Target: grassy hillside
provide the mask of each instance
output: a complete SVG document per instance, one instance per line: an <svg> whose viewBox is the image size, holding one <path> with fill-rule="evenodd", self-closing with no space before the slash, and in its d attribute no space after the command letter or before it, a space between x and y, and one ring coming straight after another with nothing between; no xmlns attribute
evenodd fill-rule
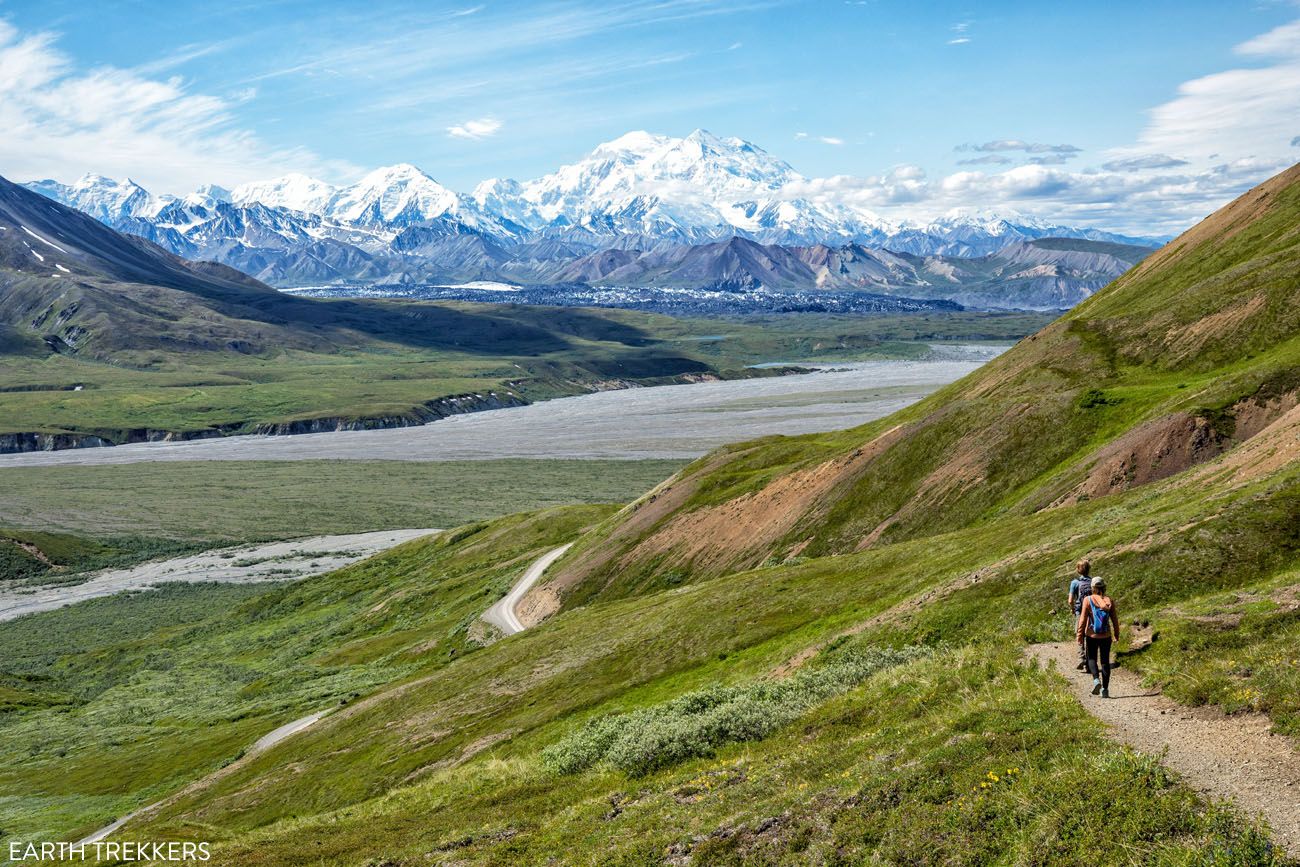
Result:
<svg viewBox="0 0 1300 867"><path fill-rule="evenodd" d="M1179 864L1222 850L1222 863L1266 863L1263 839L1229 811L1210 811L1158 765L1105 742L1056 679L1020 660L1021 642L1065 637L1066 625L1056 612L1070 560L1081 551L1097 556L1113 576L1152 576L1146 583L1115 580L1132 621L1164 624L1225 592L1265 598L1295 574L1300 459L1264 473L1270 456L1241 465L1221 456L1194 473L1028 518L1008 517L941 536L729 575L709 582L575 608L522 635L478 650L466 642L470 613L502 591L528 554L574 535L593 514L540 516L527 536L515 518L449 541L438 561L426 542L257 601L174 636L125 634L95 657L53 650L34 671L76 679L113 659L103 673L128 678L81 709L28 710L10 720L1 736L23 748L4 778L10 790L27 792L21 829L73 827L66 811L80 809L77 831L162 793L202 769L168 754L158 734L65 754L27 748L24 731L46 743L86 743L85 727L129 704L132 723L148 730L182 713L194 688L210 692L209 711L233 720L262 687L249 687L269 653L278 673L267 698L283 715L212 728L207 767L214 768L275 723L314 710L330 688L370 694L268 753L237 762L135 828L137 836L219 840L220 863L293 864L307 846L328 864L382 858L413 863L432 850L468 862L638 863L669 849L776 863L815 854L925 860L927 850L961 861L994 851L1030 854L1052 837L1056 863L1075 863L1097 819L1087 811L1052 810L1085 773L1102 781L1095 797L1130 845ZM567 774L547 763L544 753L604 714L651 708L716 684L749 690L770 676L829 669L827 688L811 698L781 696L745 713L739 741L725 737L680 752L651 729L630 749L683 756L645 773L602 764ZM494 569L490 593L461 584L467 604L442 616L409 598L412 577L478 567L467 545L480 535ZM1279 689L1258 705L1290 732L1286 664L1255 669ZM211 686L202 660L240 648L236 695ZM42 616L8 646L36 644L81 607ZM147 750L152 758L131 789L100 785ZM869 663L880 647L931 647L883 668ZM456 656L408 654L434 634L446 634ZM1294 612L1259 628L1280 643L1295 626ZM1187 658L1186 673L1221 655L1208 644ZM300 641L310 644L317 669L290 662ZM138 692L160 678L175 685L148 703ZM1216 514L1206 515L1200 494L1215 497ZM47 739L54 725L82 730Z"/></svg>
<svg viewBox="0 0 1300 867"><path fill-rule="evenodd" d="M196 776L218 769L268 730L306 713L345 705L384 684L440 669L477 645L468 629L480 612L506 591L523 564L610 511L605 507L575 507L474 525L424 541L413 542L319 580L286 586L169 585L156 592L110 597L0 625L0 739L6 746L0 770L5 835L53 839L70 829L89 830L105 816L171 791Z"/></svg>

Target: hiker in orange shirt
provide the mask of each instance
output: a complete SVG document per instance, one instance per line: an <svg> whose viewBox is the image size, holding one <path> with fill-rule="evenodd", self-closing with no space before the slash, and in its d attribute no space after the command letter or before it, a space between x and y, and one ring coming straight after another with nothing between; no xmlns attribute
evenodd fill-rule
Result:
<svg viewBox="0 0 1300 867"><path fill-rule="evenodd" d="M1083 599L1081 610L1076 626L1076 639L1083 648L1088 671L1094 678L1092 693L1108 699L1111 668L1110 657L1112 642L1119 639L1120 625L1114 600L1106 594L1106 582L1100 578L1094 578L1091 583L1091 593Z"/></svg>

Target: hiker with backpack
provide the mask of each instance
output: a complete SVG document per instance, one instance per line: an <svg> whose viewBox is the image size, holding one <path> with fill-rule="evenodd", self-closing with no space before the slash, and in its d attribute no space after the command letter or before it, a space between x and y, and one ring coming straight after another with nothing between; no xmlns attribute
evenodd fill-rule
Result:
<svg viewBox="0 0 1300 867"><path fill-rule="evenodd" d="M1076 573L1069 586L1068 604L1072 613L1071 626L1077 630L1077 624L1082 608L1083 599L1091 594L1090 560L1082 559L1076 565ZM1079 659L1076 668L1080 671L1087 671L1087 665L1084 645L1080 643L1079 650Z"/></svg>
<svg viewBox="0 0 1300 867"><path fill-rule="evenodd" d="M1090 581L1090 594L1082 600L1081 611L1076 627L1076 639L1083 648L1088 671L1094 679L1092 694L1109 699L1109 685L1111 670L1110 654L1112 642L1119 639L1120 625L1114 601L1106 593L1106 582L1099 577Z"/></svg>

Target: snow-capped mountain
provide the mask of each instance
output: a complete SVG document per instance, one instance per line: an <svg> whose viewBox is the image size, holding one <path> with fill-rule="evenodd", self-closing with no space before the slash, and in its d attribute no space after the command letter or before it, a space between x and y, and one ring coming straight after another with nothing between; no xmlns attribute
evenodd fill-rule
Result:
<svg viewBox="0 0 1300 867"><path fill-rule="evenodd" d="M974 209L955 209L928 223L903 223L889 231L883 246L895 251L923 255L942 255L966 257L987 255L1014 243L1049 237L1071 238L1142 246L1151 244L1159 239L1133 237L1094 229L1063 226L1012 210Z"/></svg>
<svg viewBox="0 0 1300 867"><path fill-rule="evenodd" d="M272 180L241 185L231 192L229 200L242 205L256 204L313 215L329 222L394 233L408 227L441 223L450 234L460 233L462 227L504 237L514 237L519 227L479 205L473 197L457 193L440 184L430 175L410 164L399 164L374 170L352 186L338 187L305 175L294 173Z"/></svg>
<svg viewBox="0 0 1300 867"><path fill-rule="evenodd" d="M150 218L169 201L172 197L155 197L129 178L119 181L89 172L68 186L52 180L42 180L24 185L29 188L111 225L116 221L132 218Z"/></svg>
<svg viewBox="0 0 1300 867"><path fill-rule="evenodd" d="M737 138L721 138L701 129L681 139L637 131L600 145L580 161L528 182L492 180L475 189L474 198L485 208L495 208L532 229L579 227L599 235L640 235L701 242L739 235L769 242L805 242L874 237L888 224L870 211L843 206L828 207L785 195L788 186L807 180L786 163L753 144Z"/></svg>
<svg viewBox="0 0 1300 867"><path fill-rule="evenodd" d="M927 223L893 223L853 203L793 195L791 191L816 186L785 162L749 142L697 130L682 139L636 131L600 145L582 159L533 180L489 179L467 194L452 191L412 164L378 168L354 184L340 187L299 173L225 189L208 183L182 198L152 194L133 182L88 174L71 185L48 180L26 184L29 188L85 212L119 230L144 236L183 256L221 261L277 285L364 282L415 282L470 275L472 279L590 280L633 273L619 267L637 261L636 271L659 270L685 280L690 268L658 268L655 256L679 257L687 264L710 258L684 253L682 247L709 245L740 262L747 247L715 246L735 238L757 242L780 259L780 247L870 248L883 254L868 270L882 268L891 254L980 258L1017 243L1053 237L1143 245L1150 240L1058 225L1013 212L956 210ZM842 269L868 268L836 260Z"/></svg>
<svg viewBox="0 0 1300 867"><path fill-rule="evenodd" d="M257 203L267 206L314 214L324 214L338 192L337 188L330 184L299 173L290 173L279 178L240 185L231 190L227 200L238 204Z"/></svg>

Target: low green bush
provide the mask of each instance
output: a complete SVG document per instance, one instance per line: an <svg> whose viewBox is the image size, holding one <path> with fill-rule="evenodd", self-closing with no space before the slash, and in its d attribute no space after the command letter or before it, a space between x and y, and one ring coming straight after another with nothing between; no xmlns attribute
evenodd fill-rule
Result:
<svg viewBox="0 0 1300 867"><path fill-rule="evenodd" d="M627 713L607 716L592 721L542 752L543 764L556 773L569 775L603 763L636 777L695 757L710 756L723 744L762 739L816 705L859 684L878 672L928 654L929 648L911 647L900 650L870 648L841 653L824 665L806 669L782 680L764 680L736 686L709 686L667 702Z"/></svg>

